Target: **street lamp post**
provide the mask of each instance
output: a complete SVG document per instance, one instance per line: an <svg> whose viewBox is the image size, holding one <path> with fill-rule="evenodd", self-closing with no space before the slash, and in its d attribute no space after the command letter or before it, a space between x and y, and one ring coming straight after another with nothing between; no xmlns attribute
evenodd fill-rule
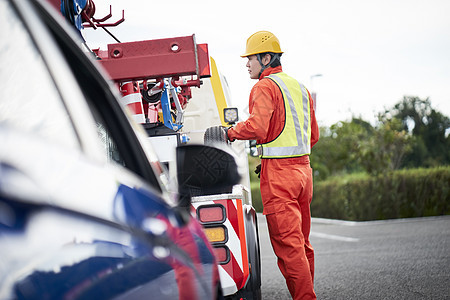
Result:
<svg viewBox="0 0 450 300"><path fill-rule="evenodd" d="M311 93L311 95L313 99L313 105L315 112L316 110L317 94L314 89L313 86L313 79L317 77L321 77L323 75L321 74L315 74L310 76Z"/></svg>

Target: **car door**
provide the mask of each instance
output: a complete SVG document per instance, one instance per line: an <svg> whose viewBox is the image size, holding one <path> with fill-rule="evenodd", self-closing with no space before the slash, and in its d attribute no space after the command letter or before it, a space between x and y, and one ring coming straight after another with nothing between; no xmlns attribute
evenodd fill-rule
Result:
<svg viewBox="0 0 450 300"><path fill-rule="evenodd" d="M127 238L136 242L126 244L96 234L102 230L90 229L89 242L102 241L96 245L115 244L123 252L134 251L135 259L147 257L162 261L168 260L177 285L176 293L183 287L187 287L196 298L211 298L213 294L213 278L217 272L212 255L196 224L186 220L164 200L157 170L158 164L143 148L116 99L110 84L103 79L101 72L88 60L74 40L39 3L24 1L9 1L1 0L2 33L14 34L14 38L1 39L2 65L9 67L1 70L2 92L0 108L0 161L4 170L13 170L13 176L2 176L0 185L4 190L6 211L15 212L14 204L27 202L61 213L69 219L78 219L82 216L95 219L92 229L105 223L131 229ZM13 251L1 275L7 282L43 271L30 261L32 257ZM32 211L23 223L23 230L13 232L24 238L23 243L15 244L14 238L2 241L13 246L1 250L27 249L28 242L46 235L33 220L42 210L24 207L24 211ZM56 240L56 249L86 235L77 222L60 221L49 222L68 234L57 234L67 238ZM16 269L29 271L12 277L7 275L10 270ZM151 273L139 279L150 283ZM53 243L40 244L40 253L44 253L45 246ZM7 289L17 284L5 285L2 280L1 287ZM186 240L195 242L194 246L185 244ZM149 235L135 235L142 230ZM13 222L2 220L6 227ZM157 236L155 245L150 236ZM60 272L57 267L53 272L59 276ZM6 229L4 236L12 237ZM15 216L15 213L7 213L7 217ZM59 218L47 217L50 221ZM75 259L69 255L69 262ZM136 247L142 243L146 247Z"/></svg>

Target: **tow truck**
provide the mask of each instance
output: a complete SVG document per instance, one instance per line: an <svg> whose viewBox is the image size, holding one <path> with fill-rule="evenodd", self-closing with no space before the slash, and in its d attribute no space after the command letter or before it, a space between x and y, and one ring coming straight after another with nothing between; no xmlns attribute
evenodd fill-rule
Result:
<svg viewBox="0 0 450 300"><path fill-rule="evenodd" d="M225 299L261 299L261 268L258 229L256 212L252 205L246 146L245 142L239 141L229 144L223 137L221 128L231 125L239 119L237 109L229 107L228 86L224 77L219 72L214 59L209 56L208 44L197 44L195 35L169 38L128 42L121 42L106 28L117 26L125 20L122 10L122 18L115 22L106 23L112 16L110 6L110 14L101 18L95 18L95 5L93 0L49 0L81 33L84 28L102 28L118 42L107 45L107 49L90 49L118 88L122 95L122 104L128 108L135 121L143 126L160 160L166 167L170 178L177 178L175 163L176 147L185 144L213 144L234 153L238 163L241 179L240 183L220 193L211 193L205 189L190 189L186 206L191 204L191 211L203 226L206 234L213 247L219 268L221 285ZM194 163L214 166L214 160L221 159L205 153L203 159ZM175 190L172 180L167 183L168 191Z"/></svg>

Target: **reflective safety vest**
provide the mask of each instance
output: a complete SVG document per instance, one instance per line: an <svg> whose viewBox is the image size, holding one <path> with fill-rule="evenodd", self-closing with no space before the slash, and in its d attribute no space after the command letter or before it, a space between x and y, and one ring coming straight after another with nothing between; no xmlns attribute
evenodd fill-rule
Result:
<svg viewBox="0 0 450 300"><path fill-rule="evenodd" d="M259 154L261 158L285 158L302 156L311 154L311 148L310 144L311 138L311 115L309 97L306 88L296 80L283 72L265 76L277 84L282 93L285 109L285 124L280 134L273 140L267 143L257 145Z"/></svg>

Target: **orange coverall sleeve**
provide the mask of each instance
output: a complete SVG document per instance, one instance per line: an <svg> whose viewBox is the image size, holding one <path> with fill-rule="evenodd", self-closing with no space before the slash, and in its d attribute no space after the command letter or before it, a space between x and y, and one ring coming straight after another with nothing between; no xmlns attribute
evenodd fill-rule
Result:
<svg viewBox="0 0 450 300"><path fill-rule="evenodd" d="M272 99L272 91L267 87L259 85L255 85L250 94L249 105L249 109L250 115L246 121L240 122L228 130L228 136L230 140L262 140L266 139L268 132L270 120L274 111Z"/></svg>
<svg viewBox="0 0 450 300"><path fill-rule="evenodd" d="M311 117L311 148L318 142L319 138L319 129L317 121L315 115L315 113L313 105L313 100L308 90L308 92L310 105Z"/></svg>

